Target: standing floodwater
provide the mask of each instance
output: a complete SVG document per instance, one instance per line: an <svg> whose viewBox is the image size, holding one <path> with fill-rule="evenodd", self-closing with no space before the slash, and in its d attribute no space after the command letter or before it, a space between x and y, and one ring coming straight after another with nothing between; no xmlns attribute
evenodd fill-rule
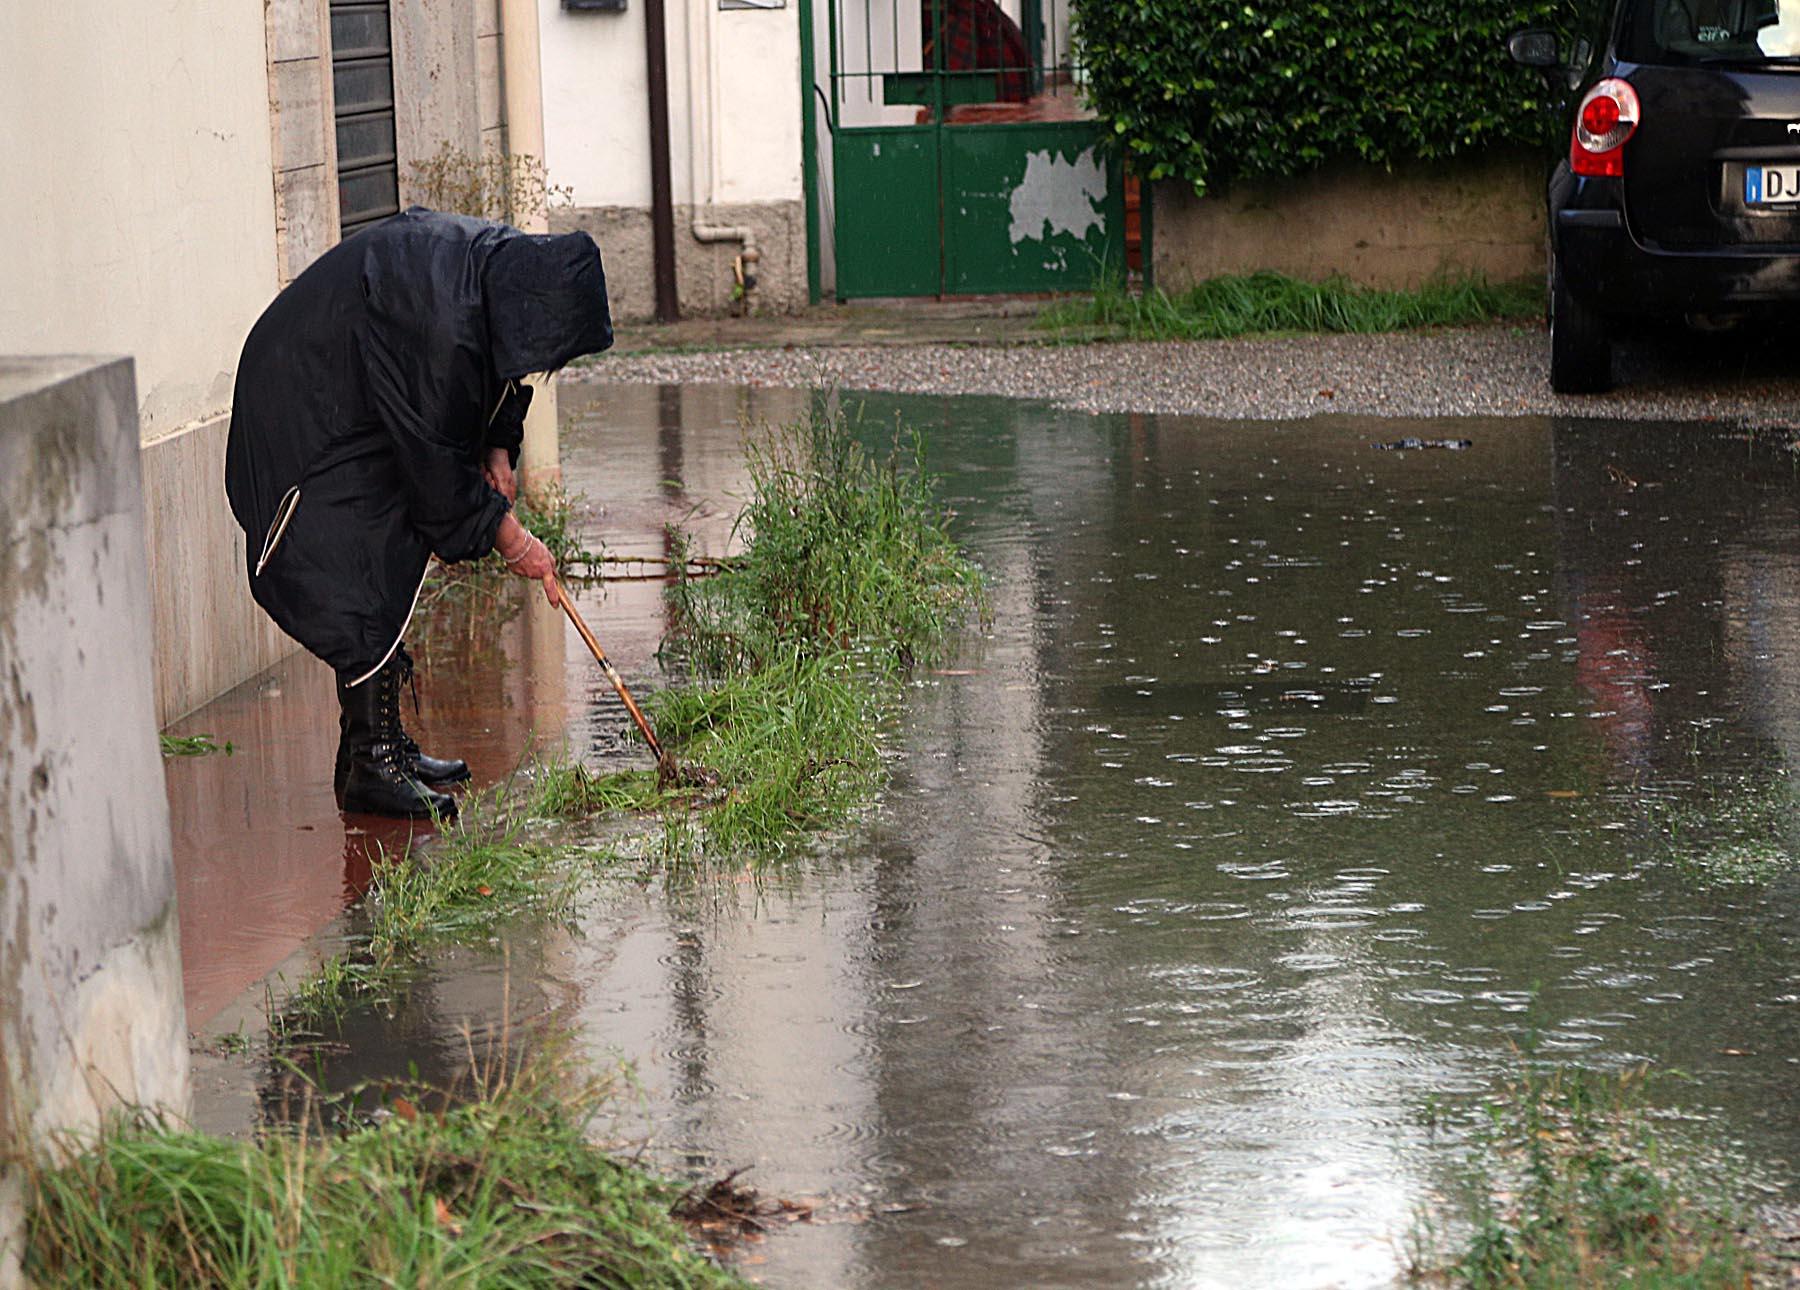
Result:
<svg viewBox="0 0 1800 1290"><path fill-rule="evenodd" d="M749 1272L786 1286L1358 1285L1393 1277L1417 1208L1453 1188L1450 1157L1468 1106L1516 1063L1515 1045L1611 1069L1649 1061L1695 1077L1659 1095L1714 1126L1669 1125L1736 1156L1746 1185L1786 1186L1800 1135L1794 1094L1800 1013L1788 769L1800 752L1800 522L1792 466L1711 429L1567 422L1226 424L1168 418L1093 418L1004 401L868 397L871 434L899 416L925 430L963 539L990 575L993 625L943 667L918 673L879 815L787 873L688 888L620 889L565 960L584 1044L637 1063L655 1155L675 1166L743 1167L769 1193L856 1197L844 1220L792 1229L757 1249ZM607 477L680 479L698 497L737 460L734 435L685 432L673 397L655 429L609 413L613 392L593 387L564 441L573 479L608 505ZM1465 451L1379 450L1400 438L1473 440Z"/></svg>

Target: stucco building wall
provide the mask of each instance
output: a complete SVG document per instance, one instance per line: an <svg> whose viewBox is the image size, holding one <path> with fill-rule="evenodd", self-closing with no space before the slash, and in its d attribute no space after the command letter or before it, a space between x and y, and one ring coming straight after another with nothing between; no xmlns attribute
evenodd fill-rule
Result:
<svg viewBox="0 0 1800 1290"><path fill-rule="evenodd" d="M181 0L152 7L92 0L0 5L0 249L0 353L117 352L136 357L144 438L150 441L228 409L237 354L245 332L277 288L265 7L231 0Z"/></svg>
<svg viewBox="0 0 1800 1290"><path fill-rule="evenodd" d="M157 715L164 724L270 665L295 647L254 607L244 583L243 542L224 501L222 463L236 363L246 333L277 290L338 241L338 199L328 0L175 0L150 8L90 0L0 5L0 285L0 353L120 352L136 359ZM419 196L410 169L446 144L471 155L506 147L498 0L392 0L397 138L403 201Z"/></svg>
<svg viewBox="0 0 1800 1290"><path fill-rule="evenodd" d="M697 214L703 223L749 227L761 257L753 307L763 312L788 312L804 307L807 294L801 139L800 54L797 0L779 9L719 10L716 0L668 0L666 24L672 189L678 297L684 313L720 313L732 308L738 242L702 243L692 233ZM545 159L552 182L570 189L570 204L552 213L553 229L583 228L596 236L605 260L613 308L620 321L646 320L654 311L650 221L651 188L644 6L633 2L623 13L568 11L556 0L539 0L545 122Z"/></svg>

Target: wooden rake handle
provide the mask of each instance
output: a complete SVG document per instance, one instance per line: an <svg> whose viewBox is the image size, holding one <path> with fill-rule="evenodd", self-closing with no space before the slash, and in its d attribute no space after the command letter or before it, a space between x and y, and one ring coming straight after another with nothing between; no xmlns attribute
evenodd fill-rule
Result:
<svg viewBox="0 0 1800 1290"><path fill-rule="evenodd" d="M570 594L552 574L551 582L555 589L558 601L626 708L656 759L660 777L673 778L674 761L663 748L648 721L577 609Z"/></svg>

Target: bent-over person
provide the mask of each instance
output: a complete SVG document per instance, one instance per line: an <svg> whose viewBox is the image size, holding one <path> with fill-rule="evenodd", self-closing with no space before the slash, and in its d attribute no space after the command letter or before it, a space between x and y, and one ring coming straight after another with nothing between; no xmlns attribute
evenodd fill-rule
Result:
<svg viewBox="0 0 1800 1290"><path fill-rule="evenodd" d="M516 467L531 390L520 380L608 348L613 336L600 253L587 234L529 235L504 225L414 208L346 239L318 259L277 296L249 333L237 372L226 459L226 488L234 515L244 532L251 595L282 629L336 671L341 721L333 789L342 810L408 817L455 813L455 798L440 789L470 776L465 761L427 756L402 726L399 695L412 670L403 640L432 554L452 564L499 551L513 574L542 581L554 603L553 560L512 513Z"/></svg>

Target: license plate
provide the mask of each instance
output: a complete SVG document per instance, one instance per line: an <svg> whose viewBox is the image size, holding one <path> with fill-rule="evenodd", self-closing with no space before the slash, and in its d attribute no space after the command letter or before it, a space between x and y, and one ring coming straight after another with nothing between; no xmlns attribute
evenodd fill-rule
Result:
<svg viewBox="0 0 1800 1290"><path fill-rule="evenodd" d="M1744 202L1749 206L1793 203L1800 202L1800 165L1762 166L1751 165L1745 169Z"/></svg>

